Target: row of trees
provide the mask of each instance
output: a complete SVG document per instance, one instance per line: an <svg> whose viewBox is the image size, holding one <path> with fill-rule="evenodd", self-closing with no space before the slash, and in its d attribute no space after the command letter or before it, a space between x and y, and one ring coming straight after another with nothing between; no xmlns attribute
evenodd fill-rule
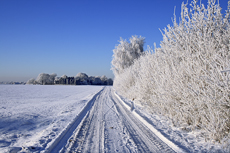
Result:
<svg viewBox="0 0 230 153"><path fill-rule="evenodd" d="M104 75L100 77L98 76L92 76L88 77L88 75L84 73L79 73L74 77L69 77L65 75L64 75L61 77L57 77L57 73L56 75L55 73L51 74L42 73L38 75L37 79L35 79L33 78L27 81L27 84L35 84L50 85L54 84L71 85L113 85L113 80L110 78L108 78Z"/></svg>
<svg viewBox="0 0 230 153"><path fill-rule="evenodd" d="M55 77L58 75L55 73L52 74L40 73L36 79L32 78L27 81L27 84L43 84L41 85L50 84L54 84Z"/></svg>
<svg viewBox="0 0 230 153"><path fill-rule="evenodd" d="M143 106L151 108L152 111L168 117L175 126L193 130L200 129L206 132L205 137L210 140L215 140L221 143L229 141L230 137L230 73L230 1L225 15L222 14L220 5L214 0L208 0L207 8L202 4L198 5L198 0L193 0L190 5L182 3L181 19L178 24L175 16L173 26L168 25L162 33L163 37L160 47L153 50L149 48L145 53L139 54L138 52L138 57L132 58L132 64L125 65L124 57L129 55L131 45L127 45L122 40L114 50L112 68L115 76L114 83L115 89L122 95L128 98L141 102ZM143 43L143 38L134 37ZM138 42L136 46L140 46Z"/></svg>

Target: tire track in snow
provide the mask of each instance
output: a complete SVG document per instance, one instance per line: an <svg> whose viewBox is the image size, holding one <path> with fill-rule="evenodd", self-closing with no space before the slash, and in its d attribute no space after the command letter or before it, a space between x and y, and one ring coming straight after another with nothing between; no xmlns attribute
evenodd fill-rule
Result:
<svg viewBox="0 0 230 153"><path fill-rule="evenodd" d="M95 100L94 105L83 122L78 133L76 133L74 141L70 149L69 147L68 149L69 150L64 152L103 152L104 150L104 139L103 141L104 135L104 127L103 112L101 111L103 107L103 103L98 101L100 101L101 94L97 96L97 97Z"/></svg>
<svg viewBox="0 0 230 153"><path fill-rule="evenodd" d="M78 131L79 124L80 126L88 114L89 111L92 107L95 101L95 98L105 89L103 88L97 93L93 96L93 97L82 110L74 120L73 122L69 124L67 128L55 139L45 152L46 153L56 153L64 149L62 148L65 147L66 144L68 144L67 142L71 140L72 139L70 139L73 134L77 129Z"/></svg>
<svg viewBox="0 0 230 153"><path fill-rule="evenodd" d="M124 125L130 136L136 145L138 150L136 151L141 152L163 152L168 153L166 152L174 153L175 151L173 150L166 144L162 141L148 128L139 121L132 113L132 112L126 109L115 96L116 95L112 95L113 100L119 113L122 117Z"/></svg>
<svg viewBox="0 0 230 153"><path fill-rule="evenodd" d="M157 130L147 121L142 117L134 110L134 112L132 108L134 106L129 106L122 100L121 99L114 91L114 94L119 100L123 105L124 107L125 108L129 110L131 109L132 111L131 111L133 115L134 116L153 132L157 137L171 148L176 152L179 153L181 153L188 152L184 150L175 144L165 137Z"/></svg>
<svg viewBox="0 0 230 153"><path fill-rule="evenodd" d="M52 152L59 152L64 153L69 152L73 153L78 152L95 152L93 153L102 152L164 152L175 153L168 145L163 142L148 128L141 122L128 110L124 107L114 94L111 87L106 87L96 95L94 97L91 101L91 105L84 112L81 117L80 123L77 123L77 127L66 135L64 140L61 140L53 146ZM57 149L54 147L59 147ZM58 146L61 145L62 147Z"/></svg>

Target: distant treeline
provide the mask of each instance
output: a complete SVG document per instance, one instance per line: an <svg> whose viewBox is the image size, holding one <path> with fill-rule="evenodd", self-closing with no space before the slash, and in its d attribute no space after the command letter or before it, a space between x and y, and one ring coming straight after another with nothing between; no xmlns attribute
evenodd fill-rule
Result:
<svg viewBox="0 0 230 153"><path fill-rule="evenodd" d="M19 85L25 85L27 83L25 82L20 82L8 81L4 82L6 81L2 81L1 83L0 81L0 84L6 84Z"/></svg>
<svg viewBox="0 0 230 153"><path fill-rule="evenodd" d="M105 75L101 76L92 76L88 77L88 75L84 73L79 73L74 77L69 77L65 75L64 75L61 77L57 77L57 73L56 75L55 73L51 74L42 73L38 75L37 79L35 79L33 78L27 81L27 84L33 84L50 85L86 85L113 85L113 81L111 78L107 78Z"/></svg>

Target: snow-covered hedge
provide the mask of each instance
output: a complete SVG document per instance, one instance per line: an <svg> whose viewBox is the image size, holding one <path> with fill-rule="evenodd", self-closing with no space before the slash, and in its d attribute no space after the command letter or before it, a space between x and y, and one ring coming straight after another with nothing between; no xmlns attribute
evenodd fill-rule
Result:
<svg viewBox="0 0 230 153"><path fill-rule="evenodd" d="M230 3L225 15L221 15L221 9L218 3L214 0L208 0L207 8L202 4L198 5L197 0L193 0L190 5L182 3L181 19L178 24L175 16L173 26L168 25L163 32L163 40L160 48L156 48L154 52L150 49L142 56L138 59L134 60L133 64L127 68L120 74L115 73L114 86L120 94L129 98L141 101L143 105L150 108L153 112L162 114L170 118L175 126L182 127L193 130L198 129L205 130L205 137L210 140L215 140L221 143L229 141L230 137L230 73L230 16Z"/></svg>

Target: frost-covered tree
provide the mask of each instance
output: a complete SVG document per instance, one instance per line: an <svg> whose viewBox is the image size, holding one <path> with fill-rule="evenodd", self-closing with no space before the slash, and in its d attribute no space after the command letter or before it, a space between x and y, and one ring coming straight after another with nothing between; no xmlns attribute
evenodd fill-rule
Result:
<svg viewBox="0 0 230 153"><path fill-rule="evenodd" d="M60 77L66 79L67 77L67 75L63 75Z"/></svg>
<svg viewBox="0 0 230 153"><path fill-rule="evenodd" d="M50 75L45 73L40 73L37 78L36 81L38 84L42 84L42 85L50 83L49 76L50 78Z"/></svg>
<svg viewBox="0 0 230 153"><path fill-rule="evenodd" d="M143 51L144 42L145 38L141 37L133 36L130 39L130 43L125 40L124 40L121 38L119 42L121 43L114 48L113 53L113 58L111 64L112 62L112 69L115 75L122 73L124 69L128 67L133 64L134 60L138 58L142 55Z"/></svg>
<svg viewBox="0 0 230 153"><path fill-rule="evenodd" d="M110 77L107 82L107 85L113 85L113 81Z"/></svg>
<svg viewBox="0 0 230 153"><path fill-rule="evenodd" d="M104 75L100 77L100 79L102 83L102 85L107 85L108 79L105 75Z"/></svg>
<svg viewBox="0 0 230 153"><path fill-rule="evenodd" d="M80 82L76 84L87 85L89 81L88 80L88 75L84 73L78 73L75 78L76 81L77 79L77 82Z"/></svg>
<svg viewBox="0 0 230 153"><path fill-rule="evenodd" d="M52 83L53 83L57 75L56 73L52 73L52 75L51 73L49 78Z"/></svg>
<svg viewBox="0 0 230 153"><path fill-rule="evenodd" d="M90 76L89 79L90 84L93 85L102 85L102 82L99 76Z"/></svg>
<svg viewBox="0 0 230 153"><path fill-rule="evenodd" d="M101 76L91 76L87 79L89 79L89 83L92 85L113 85L113 81L110 77L109 80L106 76L102 75L104 76L99 77Z"/></svg>
<svg viewBox="0 0 230 153"><path fill-rule="evenodd" d="M178 23L175 15L174 19L173 26L168 25L163 32L163 40L161 43L161 48L157 48L154 52L150 51L136 60L132 65L126 68L119 75L115 75L115 79L114 86L120 94L131 99L135 98L138 101L142 101L144 105L147 104L153 112L166 116L171 120L174 126L182 126L191 130L200 129L206 132L205 137L210 140L214 140L221 143L228 141L230 137L230 95L230 85L229 81L230 75L230 22L229 17L230 7L230 3L225 15L221 14L221 8L219 4L216 0L208 0L207 6L195 0L193 0L190 5L182 3L181 17Z"/></svg>
<svg viewBox="0 0 230 153"><path fill-rule="evenodd" d="M227 136L226 131L229 131L230 125L230 121L226 118L230 118L230 99L229 95L230 87L228 83L229 73L224 73L229 70L230 62L230 45L229 8L226 12L225 17L221 12L221 6L214 0L208 0L208 5L198 4L198 0L193 0L189 9L188 4L182 4L181 20L178 24L175 17L173 26L168 26L164 31L163 36L163 40L161 43L161 50L163 54L158 53L159 56L162 56L166 64L160 63L157 65L162 65L162 69L168 76L164 76L165 80L169 79L173 80L166 83L164 88L169 91L168 95L172 98L170 103L174 106L169 110L175 113L176 109L180 110L180 114L175 114L172 118L175 123L183 122L187 122L188 125L199 126L203 126L209 133L210 138L220 142L223 138ZM179 119L182 114L183 118L179 120Z"/></svg>
<svg viewBox="0 0 230 153"><path fill-rule="evenodd" d="M96 85L101 85L102 83L100 76L95 76L94 83Z"/></svg>
<svg viewBox="0 0 230 153"><path fill-rule="evenodd" d="M95 77L93 76L92 76L88 77L88 78L90 85L96 85L94 83Z"/></svg>
<svg viewBox="0 0 230 153"><path fill-rule="evenodd" d="M44 85L47 84L54 84L55 77L58 75L54 73L50 75L45 73L40 73L37 78L36 81L36 83Z"/></svg>
<svg viewBox="0 0 230 153"><path fill-rule="evenodd" d="M26 84L35 84L35 80L36 79L32 78L28 80Z"/></svg>

